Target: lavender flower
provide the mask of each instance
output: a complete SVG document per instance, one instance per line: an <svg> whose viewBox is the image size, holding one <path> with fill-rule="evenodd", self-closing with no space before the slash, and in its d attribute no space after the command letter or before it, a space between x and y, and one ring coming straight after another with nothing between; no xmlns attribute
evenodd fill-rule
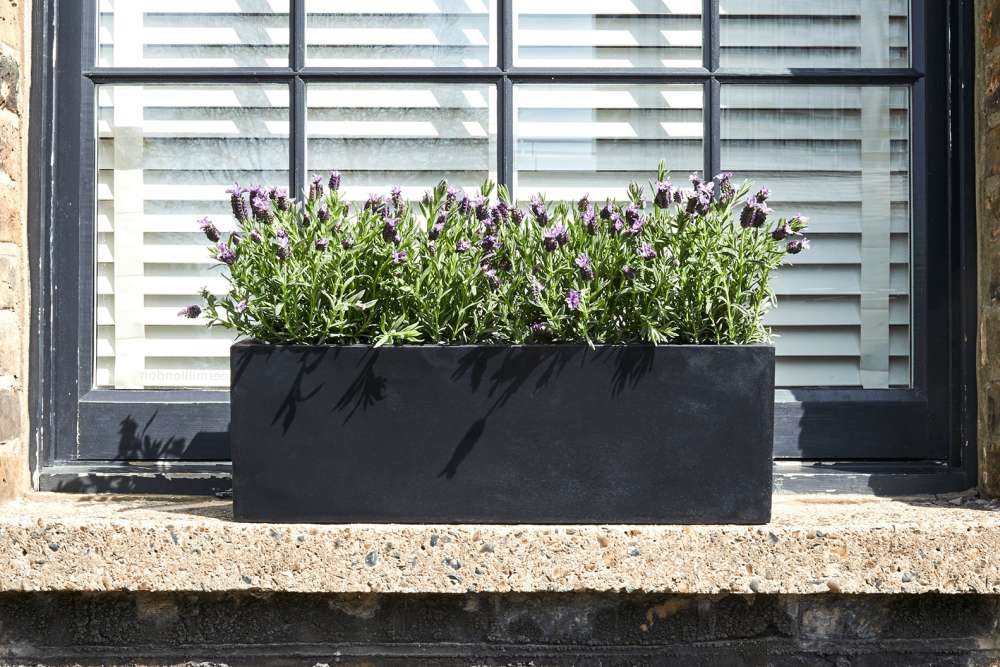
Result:
<svg viewBox="0 0 1000 667"><path fill-rule="evenodd" d="M350 238L344 238L341 242L341 247L345 250L351 249L354 245L354 240Z"/></svg>
<svg viewBox="0 0 1000 667"><path fill-rule="evenodd" d="M625 217L626 221L629 226L628 234L631 236L637 235L641 232L645 222L644 218L640 209L636 204L630 203L625 211Z"/></svg>
<svg viewBox="0 0 1000 667"><path fill-rule="evenodd" d="M634 280L637 274L636 268L627 265L622 268L622 272L626 279L630 280Z"/></svg>
<svg viewBox="0 0 1000 667"><path fill-rule="evenodd" d="M330 243L329 239L320 237L315 240L315 246L316 250L321 252L326 251Z"/></svg>
<svg viewBox="0 0 1000 667"><path fill-rule="evenodd" d="M228 265L234 264L237 260L237 255L226 243L219 243L217 247L219 260Z"/></svg>
<svg viewBox="0 0 1000 667"><path fill-rule="evenodd" d="M544 203L538 195L533 195L529 208L536 222L541 226L546 226L550 221L550 216Z"/></svg>
<svg viewBox="0 0 1000 667"><path fill-rule="evenodd" d="M542 338L547 336L548 330L546 324L543 322L533 322L529 327L530 332L534 337L538 338Z"/></svg>
<svg viewBox="0 0 1000 667"><path fill-rule="evenodd" d="M211 242L218 242L221 238L218 228L206 217L198 221L200 229Z"/></svg>
<svg viewBox="0 0 1000 667"><path fill-rule="evenodd" d="M182 309L178 312L178 316L183 317L190 319L194 319L200 316L202 311L201 307L197 305L191 305Z"/></svg>
<svg viewBox="0 0 1000 667"><path fill-rule="evenodd" d="M433 241L439 238L444 229L447 218L446 214L443 212L438 215L436 220L428 234L428 238Z"/></svg>
<svg viewBox="0 0 1000 667"><path fill-rule="evenodd" d="M525 216L525 212L521 209L515 208L510 211L510 215L512 223L519 226L523 221Z"/></svg>
<svg viewBox="0 0 1000 667"><path fill-rule="evenodd" d="M405 262L408 256L406 250L401 250L397 251L393 251L392 258L393 263L397 264L401 264Z"/></svg>
<svg viewBox="0 0 1000 667"><path fill-rule="evenodd" d="M651 245L647 243L642 243L636 253L642 258L648 260L657 257L657 252Z"/></svg>
<svg viewBox="0 0 1000 667"><path fill-rule="evenodd" d="M385 242L398 245L401 240L400 234L398 230L398 219L394 218L387 218L384 223L382 233L382 237Z"/></svg>
<svg viewBox="0 0 1000 667"><path fill-rule="evenodd" d="M592 205L590 205L581 213L581 220L584 224L589 234L593 235L597 234L598 229L597 224L597 218Z"/></svg>
<svg viewBox="0 0 1000 667"><path fill-rule="evenodd" d="M462 215L468 215L472 208L472 204L471 201L467 195L463 195L463 197L459 204L459 210Z"/></svg>
<svg viewBox="0 0 1000 667"><path fill-rule="evenodd" d="M625 223L621 216L617 211L612 211L610 220L611 224L610 226L612 234L617 234L621 233L625 226Z"/></svg>
<svg viewBox="0 0 1000 667"><path fill-rule="evenodd" d="M661 209L667 209L672 203L674 195L674 186L668 181L660 181L655 184L655 190L653 200L655 205Z"/></svg>
<svg viewBox="0 0 1000 667"><path fill-rule="evenodd" d="M500 244L498 240L495 236L491 235L485 235L481 242L481 246L484 251L489 252L495 250L499 248Z"/></svg>
<svg viewBox="0 0 1000 667"><path fill-rule="evenodd" d="M589 209L592 209L592 206L589 200L589 193L584 195L577 203L577 208L578 212L583 213Z"/></svg>
<svg viewBox="0 0 1000 667"><path fill-rule="evenodd" d="M570 289L565 297L565 301L569 310L574 311L579 309L581 302L581 292L576 289Z"/></svg>
<svg viewBox="0 0 1000 667"><path fill-rule="evenodd" d="M253 242L258 242L262 241L262 236L258 230L254 229L249 233L249 237Z"/></svg>
<svg viewBox="0 0 1000 667"><path fill-rule="evenodd" d="M429 241L427 244L427 250L429 255L432 256L436 255L437 245L434 241Z"/></svg>
<svg viewBox="0 0 1000 667"><path fill-rule="evenodd" d="M445 210L450 210L457 200L458 196L462 191L452 186L448 186L446 191L445 204Z"/></svg>
<svg viewBox="0 0 1000 667"><path fill-rule="evenodd" d="M322 178L318 175L316 175L311 180L309 192L309 200L314 201L321 199L324 195Z"/></svg>
<svg viewBox="0 0 1000 667"><path fill-rule="evenodd" d="M490 216L488 202L483 195L478 195L472 200L472 204L474 207L477 220L481 222L489 220Z"/></svg>
<svg viewBox="0 0 1000 667"><path fill-rule="evenodd" d="M342 177L339 171L332 171L329 176L328 185L330 192L337 192L340 188Z"/></svg>
<svg viewBox="0 0 1000 667"><path fill-rule="evenodd" d="M397 211L401 210L402 202L402 194L400 186L394 185L390 191L391 200L393 208Z"/></svg>
<svg viewBox="0 0 1000 667"><path fill-rule="evenodd" d="M270 209L270 202L268 197L263 192L259 192L251 196L250 204L254 218L260 222L269 224L272 220Z"/></svg>
<svg viewBox="0 0 1000 667"><path fill-rule="evenodd" d="M503 225L506 221L510 210L509 206L503 201L499 201L496 205L491 208L490 212L493 224L498 227Z"/></svg>
<svg viewBox="0 0 1000 667"><path fill-rule="evenodd" d="M590 258L584 253L580 253L574 261L579 270L582 280L589 281L594 279L594 273Z"/></svg>
<svg viewBox="0 0 1000 667"><path fill-rule="evenodd" d="M374 194L370 194L364 206L363 210L374 214L378 216L383 216L386 212L386 204L382 196L372 193Z"/></svg>
<svg viewBox="0 0 1000 667"><path fill-rule="evenodd" d="M757 202L762 204L767 201L770 195L769 189L763 186L753 197Z"/></svg>
<svg viewBox="0 0 1000 667"><path fill-rule="evenodd" d="M807 238L802 238L800 239L795 239L789 240L786 244L786 252L793 255L798 254L803 251L809 249L810 243Z"/></svg>
<svg viewBox="0 0 1000 667"><path fill-rule="evenodd" d="M247 206L246 200L243 195L247 191L236 183L233 187L226 190L226 193L230 195L232 212L235 219L242 224L248 222L250 218L250 213Z"/></svg>
<svg viewBox="0 0 1000 667"><path fill-rule="evenodd" d="M290 255L290 251L288 235L286 231L282 229L277 231L276 238L276 244L277 248L276 253L280 260L284 260L288 259Z"/></svg>
<svg viewBox="0 0 1000 667"><path fill-rule="evenodd" d="M317 211L316 215L319 221L324 224L328 222L331 218L331 215L328 209L324 204Z"/></svg>
<svg viewBox="0 0 1000 667"><path fill-rule="evenodd" d="M720 196L720 200L723 204L727 204L729 202L735 197L736 191L731 181L733 174L730 172L723 172L716 175L715 178L718 184Z"/></svg>
<svg viewBox="0 0 1000 667"><path fill-rule="evenodd" d="M268 193L270 199L278 210L287 211L290 209L290 203L288 195L288 189L281 187L279 188L271 188Z"/></svg>
<svg viewBox="0 0 1000 667"><path fill-rule="evenodd" d="M468 240L462 239L456 242L456 252L461 253L465 253L471 249L471 244Z"/></svg>
<svg viewBox="0 0 1000 667"><path fill-rule="evenodd" d="M601 220L610 221L614 213L614 207L609 199L600 211L600 216Z"/></svg>
<svg viewBox="0 0 1000 667"><path fill-rule="evenodd" d="M501 282L495 270L491 267L487 266L482 269L483 274L486 278L487 282L491 289L499 289Z"/></svg>
<svg viewBox="0 0 1000 667"><path fill-rule="evenodd" d="M786 222L781 221L771 233L772 238L777 241L780 241L793 234L791 226Z"/></svg>
<svg viewBox="0 0 1000 667"><path fill-rule="evenodd" d="M238 314L242 314L246 311L248 304L247 300L245 299L239 301L234 304L234 309Z"/></svg>
<svg viewBox="0 0 1000 667"><path fill-rule="evenodd" d="M543 234L543 244L548 251L556 251L561 245L565 245L569 240L566 225L559 224L550 228L546 228Z"/></svg>
<svg viewBox="0 0 1000 667"><path fill-rule="evenodd" d="M544 289L543 285L538 279L533 276L531 279L531 288L530 286L532 300L536 303L540 303Z"/></svg>
<svg viewBox="0 0 1000 667"><path fill-rule="evenodd" d="M741 226L745 228L758 228L763 226L766 222L767 216L771 211L764 202L753 196L747 199L740 218Z"/></svg>

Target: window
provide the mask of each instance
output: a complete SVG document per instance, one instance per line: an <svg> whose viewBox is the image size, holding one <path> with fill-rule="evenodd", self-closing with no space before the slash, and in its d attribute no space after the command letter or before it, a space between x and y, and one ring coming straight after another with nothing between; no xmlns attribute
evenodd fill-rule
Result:
<svg viewBox="0 0 1000 667"><path fill-rule="evenodd" d="M768 316L778 339L775 452L777 460L846 462L901 474L917 469L936 487L963 485L970 466L961 453L962 404L956 379L962 372L961 287L954 268L964 264L961 167L958 82L966 65L947 50L967 21L961 3L895 0L414 0L94 0L82 3L50 0L39 9L47 50L38 67L50 84L40 113L51 119L40 141L51 150L43 201L38 273L41 301L42 377L37 396L44 473L58 480L60 467L127 471L142 463L172 461L178 470L201 470L228 460L228 334L175 316L203 285L216 286L195 221L204 216L227 221L226 189L234 182L284 185L299 193L311 176L341 170L351 199L397 184L413 199L444 176L468 188L489 177L509 185L520 201L541 190L550 198L623 196L628 179L644 182L662 157L677 182L691 173L731 172L772 188L774 209L811 217L814 252L780 271L776 284L780 307Z"/></svg>

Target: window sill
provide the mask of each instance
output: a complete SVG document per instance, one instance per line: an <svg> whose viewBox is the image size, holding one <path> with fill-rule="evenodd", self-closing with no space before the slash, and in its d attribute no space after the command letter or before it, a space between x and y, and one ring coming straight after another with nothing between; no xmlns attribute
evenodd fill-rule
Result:
<svg viewBox="0 0 1000 667"><path fill-rule="evenodd" d="M194 591L383 592L406 593L630 591L654 593L991 593L1000 592L1000 505L960 495L890 499L858 496L776 496L773 521L765 526L465 526L341 525L325 526L234 523L229 501L174 497L90 496L38 493L0 508L0 590L25 591Z"/></svg>

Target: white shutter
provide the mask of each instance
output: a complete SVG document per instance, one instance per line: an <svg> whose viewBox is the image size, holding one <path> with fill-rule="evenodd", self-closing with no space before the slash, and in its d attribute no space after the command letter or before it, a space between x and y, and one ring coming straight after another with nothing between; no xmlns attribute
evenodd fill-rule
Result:
<svg viewBox="0 0 1000 667"><path fill-rule="evenodd" d="M722 67L748 69L858 67L909 67L909 0L720 0L720 63Z"/></svg>
<svg viewBox="0 0 1000 667"><path fill-rule="evenodd" d="M290 30L288 16L289 0L98 0L98 65L105 67L286 67L288 63Z"/></svg>
<svg viewBox="0 0 1000 667"><path fill-rule="evenodd" d="M701 45L702 37L701 0L577 0L573 2L562 0L513 0L514 65L522 67L550 68L571 67L644 67L700 67L702 63Z"/></svg>
<svg viewBox="0 0 1000 667"><path fill-rule="evenodd" d="M307 0L306 64L311 67L488 67L496 64L496 0Z"/></svg>
<svg viewBox="0 0 1000 667"><path fill-rule="evenodd" d="M703 162L702 135L702 87L698 85L603 84L575 85L519 85L514 88L515 189L519 198L526 199L539 190L550 199L571 200L588 192L594 201L609 197L624 199L628 181L647 182L660 159L666 159L669 169L685 178L692 171L701 171Z"/></svg>
<svg viewBox="0 0 1000 667"><path fill-rule="evenodd" d="M288 182L288 94L285 86L229 85L119 85L98 87L96 335L95 386L123 389L170 387L228 387L228 350L233 334L221 329L208 330L201 319L189 320L177 316L180 309L199 300L197 294L203 285L216 293L224 293L226 285L220 271L211 264L205 237L199 232L196 220L208 215L225 234L234 230L225 191L234 181L285 186Z"/></svg>
<svg viewBox="0 0 1000 667"><path fill-rule="evenodd" d="M399 185L407 199L415 200L443 179L474 192L487 177L496 178L496 86L479 84L448 84L340 83L336 84L311 84L307 89L307 162L310 172L325 179L333 169L342 173L344 195L351 200L363 200L372 192L386 194L392 186Z"/></svg>
<svg viewBox="0 0 1000 667"><path fill-rule="evenodd" d="M777 337L777 383L782 386L846 386L876 388L910 384L909 150L908 89L904 87L819 86L803 85L775 86L724 85L722 89L722 166L771 189L774 216L801 213L810 218L813 249L790 259L774 278L780 306L767 317Z"/></svg>

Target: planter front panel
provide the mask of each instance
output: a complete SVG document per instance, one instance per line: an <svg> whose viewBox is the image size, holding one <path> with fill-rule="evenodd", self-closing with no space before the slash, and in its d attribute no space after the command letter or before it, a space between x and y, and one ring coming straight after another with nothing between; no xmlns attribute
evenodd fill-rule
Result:
<svg viewBox="0 0 1000 667"><path fill-rule="evenodd" d="M769 519L771 498L774 350L767 346L584 347L580 346L468 347L419 346L386 348L279 346L240 343L232 349L231 429L235 518L250 521L310 522L495 523L763 523Z"/></svg>

